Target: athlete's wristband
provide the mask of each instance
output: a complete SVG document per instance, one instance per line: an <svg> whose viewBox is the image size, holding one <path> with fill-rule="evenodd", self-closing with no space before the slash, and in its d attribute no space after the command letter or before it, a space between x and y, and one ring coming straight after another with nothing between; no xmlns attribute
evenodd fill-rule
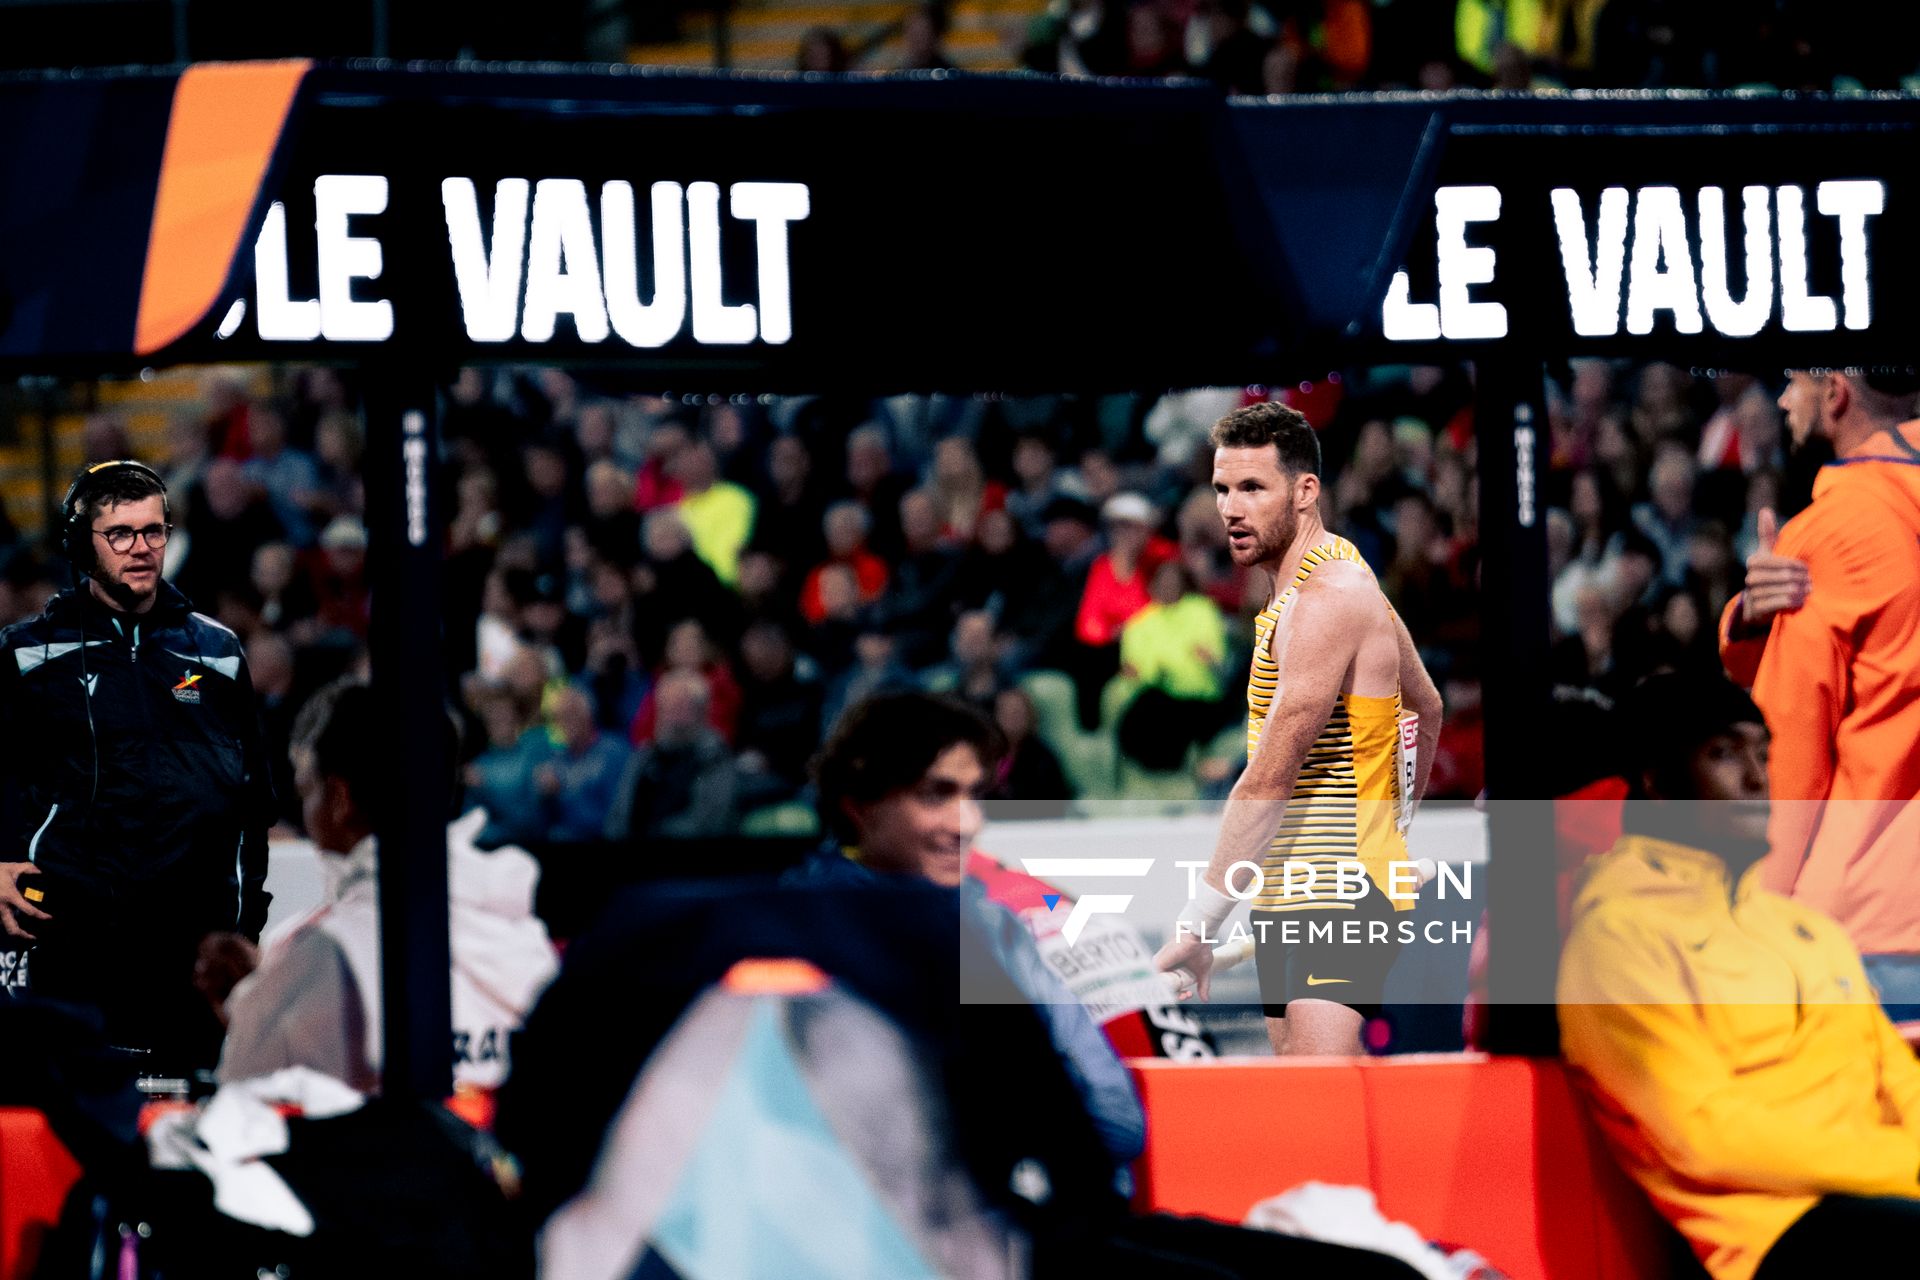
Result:
<svg viewBox="0 0 1920 1280"><path fill-rule="evenodd" d="M1174 927L1174 939L1207 940L1210 944L1218 941L1216 935L1219 927L1238 905L1239 901L1203 882L1198 883L1196 896L1190 900L1177 918Z"/></svg>

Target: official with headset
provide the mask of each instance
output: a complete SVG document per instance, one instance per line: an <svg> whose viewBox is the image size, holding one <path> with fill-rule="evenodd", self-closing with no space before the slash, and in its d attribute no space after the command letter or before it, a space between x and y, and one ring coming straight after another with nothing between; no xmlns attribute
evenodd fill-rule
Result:
<svg viewBox="0 0 1920 1280"><path fill-rule="evenodd" d="M171 515L162 478L138 461L93 464L78 474L63 504L58 540L76 579L39 616L0 631L0 810L0 927L17 942L28 943L29 987L36 995L95 1006L104 1013L108 1042L134 1052L141 1071L168 1076L214 1065L221 1030L192 984L197 951L205 935L232 931L256 939L266 917L266 834L275 809L252 683L239 637L193 608L160 573Z"/></svg>

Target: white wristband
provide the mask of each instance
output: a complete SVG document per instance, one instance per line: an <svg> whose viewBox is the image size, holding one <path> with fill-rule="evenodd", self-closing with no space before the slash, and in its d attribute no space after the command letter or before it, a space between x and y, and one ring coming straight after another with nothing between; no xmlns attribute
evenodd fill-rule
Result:
<svg viewBox="0 0 1920 1280"><path fill-rule="evenodd" d="M1204 939L1211 943L1219 941L1216 935L1219 927L1239 904L1237 900L1201 881L1198 885L1196 896L1190 900L1174 923L1174 939Z"/></svg>

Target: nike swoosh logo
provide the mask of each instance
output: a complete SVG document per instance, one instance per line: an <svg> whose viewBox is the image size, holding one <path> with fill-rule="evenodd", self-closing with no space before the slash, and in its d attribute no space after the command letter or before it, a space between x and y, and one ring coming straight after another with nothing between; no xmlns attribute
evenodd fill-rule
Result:
<svg viewBox="0 0 1920 1280"><path fill-rule="evenodd" d="M1342 979L1318 979L1309 974L1306 979L1307 985L1312 986L1335 984L1350 984L1352 980Z"/></svg>

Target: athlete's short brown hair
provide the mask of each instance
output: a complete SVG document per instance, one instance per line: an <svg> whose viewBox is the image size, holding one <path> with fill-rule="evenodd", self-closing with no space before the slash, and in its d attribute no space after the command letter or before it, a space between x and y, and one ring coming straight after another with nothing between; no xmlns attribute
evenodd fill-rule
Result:
<svg viewBox="0 0 1920 1280"><path fill-rule="evenodd" d="M1214 448L1255 448L1271 445L1277 450L1280 466L1292 476L1307 474L1319 475L1323 463L1317 434L1302 413L1284 404L1267 402L1242 408L1224 416L1212 427L1211 440Z"/></svg>

